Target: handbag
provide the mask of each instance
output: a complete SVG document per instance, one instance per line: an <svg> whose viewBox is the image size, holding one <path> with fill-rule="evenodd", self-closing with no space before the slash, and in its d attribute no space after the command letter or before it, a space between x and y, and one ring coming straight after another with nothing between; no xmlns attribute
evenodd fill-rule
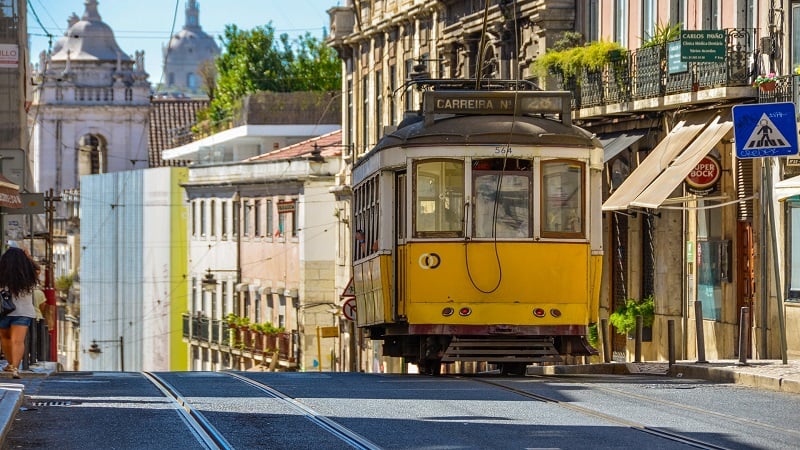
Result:
<svg viewBox="0 0 800 450"><path fill-rule="evenodd" d="M0 290L0 318L7 316L9 313L13 312L16 308L15 304L9 291L5 289Z"/></svg>

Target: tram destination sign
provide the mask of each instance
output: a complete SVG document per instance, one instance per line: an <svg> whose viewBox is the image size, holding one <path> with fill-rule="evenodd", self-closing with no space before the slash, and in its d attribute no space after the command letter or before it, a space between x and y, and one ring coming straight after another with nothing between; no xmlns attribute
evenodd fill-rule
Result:
<svg viewBox="0 0 800 450"><path fill-rule="evenodd" d="M680 39L681 53L681 61L686 62L719 62L725 60L726 52L726 35L724 30L682 30Z"/></svg>
<svg viewBox="0 0 800 450"><path fill-rule="evenodd" d="M501 91L486 91L482 92L474 91L465 92L459 91L430 91L424 93L424 110L426 118L437 114L488 115L539 114L560 114L569 118L571 99L571 93L566 91L523 91L519 92Z"/></svg>

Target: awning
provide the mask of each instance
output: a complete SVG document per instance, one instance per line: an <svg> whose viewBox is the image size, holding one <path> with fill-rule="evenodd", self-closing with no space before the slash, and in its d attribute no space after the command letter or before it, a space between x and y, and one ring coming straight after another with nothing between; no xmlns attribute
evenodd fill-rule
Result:
<svg viewBox="0 0 800 450"><path fill-rule="evenodd" d="M19 186L13 183L1 174L0 175L0 207L17 209L18 208L22 208L22 202L19 191Z"/></svg>
<svg viewBox="0 0 800 450"><path fill-rule="evenodd" d="M729 114L725 117L716 116L712 121L692 143L637 197L630 205L646 208L658 208L667 198L686 178L697 165L714 147L721 139L733 129L733 123Z"/></svg>
<svg viewBox="0 0 800 450"><path fill-rule="evenodd" d="M608 162L621 152L635 143L647 134L647 130L634 130L618 133L613 133L597 137L603 145L604 151L604 163Z"/></svg>
<svg viewBox="0 0 800 450"><path fill-rule="evenodd" d="M783 201L791 197L800 195L800 176L796 176L775 183L774 188L774 194L775 200Z"/></svg>
<svg viewBox="0 0 800 450"><path fill-rule="evenodd" d="M718 118L719 116L712 112L700 112L689 114L677 124L657 146L649 154L620 186L612 194L603 205L602 211L627 210L638 198L673 162L706 127L711 117ZM687 165L686 170L681 179L686 176L697 163ZM719 139L701 155L700 159L708 152ZM672 192L677 185L673 185L669 190L667 195ZM655 192L651 191L647 197L656 196Z"/></svg>

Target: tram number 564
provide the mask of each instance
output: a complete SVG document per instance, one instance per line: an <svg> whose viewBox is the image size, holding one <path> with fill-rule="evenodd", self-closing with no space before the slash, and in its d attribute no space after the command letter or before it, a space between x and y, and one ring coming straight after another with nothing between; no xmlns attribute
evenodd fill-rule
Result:
<svg viewBox="0 0 800 450"><path fill-rule="evenodd" d="M432 269L436 269L441 264L441 259L439 255L435 253L424 253L420 255L418 262L420 267L425 270Z"/></svg>

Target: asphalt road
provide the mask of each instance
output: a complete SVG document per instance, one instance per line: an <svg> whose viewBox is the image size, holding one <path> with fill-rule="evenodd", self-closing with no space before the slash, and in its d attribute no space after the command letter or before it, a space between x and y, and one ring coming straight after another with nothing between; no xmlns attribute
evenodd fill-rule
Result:
<svg viewBox="0 0 800 450"><path fill-rule="evenodd" d="M800 442L800 395L765 391L735 385L648 375L576 375L549 377L437 377L348 373L239 373L254 381L250 384L223 372L157 373L222 436L229 448L314 449L365 448L408 449L650 448L793 448ZM139 373L59 373L27 384L25 392L26 400L5 440L2 449L56 448L63 449L175 449L208 448L186 424L191 421L147 377Z"/></svg>

